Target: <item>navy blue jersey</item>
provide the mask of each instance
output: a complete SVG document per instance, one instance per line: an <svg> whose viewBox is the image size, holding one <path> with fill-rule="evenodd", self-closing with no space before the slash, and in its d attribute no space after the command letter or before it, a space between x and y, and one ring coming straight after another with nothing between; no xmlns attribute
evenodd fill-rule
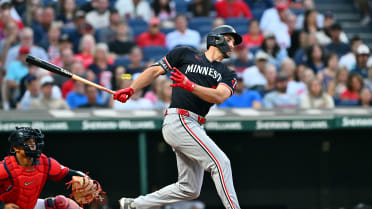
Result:
<svg viewBox="0 0 372 209"><path fill-rule="evenodd" d="M218 85L224 85L230 90L232 96L236 82L236 76L235 72L228 69L225 64L215 61L211 62L206 58L205 54L187 47L178 47L169 52L169 53L156 64L161 66L166 72L170 72L175 67L185 74L189 80L201 86L211 88L217 88ZM170 108L179 108L191 111L204 117L208 113L210 108L213 104L206 101L200 98L194 94L180 87L172 88L172 98Z"/></svg>

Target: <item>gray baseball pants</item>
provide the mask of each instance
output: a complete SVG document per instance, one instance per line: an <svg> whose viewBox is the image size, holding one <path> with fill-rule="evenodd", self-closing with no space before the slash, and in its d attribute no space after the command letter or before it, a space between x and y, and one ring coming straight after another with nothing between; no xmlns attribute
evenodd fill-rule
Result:
<svg viewBox="0 0 372 209"><path fill-rule="evenodd" d="M182 110L174 108L168 109L164 120L162 132L165 140L173 149L176 155L178 171L178 181L159 190L144 196L140 196L134 200L137 209L153 209L180 201L196 199L199 195L201 190L203 179L204 171L208 171L211 175L215 184L218 193L226 209L240 209L236 193L234 188L230 161L226 155L214 142L206 133L200 122L201 117L189 111Z"/></svg>

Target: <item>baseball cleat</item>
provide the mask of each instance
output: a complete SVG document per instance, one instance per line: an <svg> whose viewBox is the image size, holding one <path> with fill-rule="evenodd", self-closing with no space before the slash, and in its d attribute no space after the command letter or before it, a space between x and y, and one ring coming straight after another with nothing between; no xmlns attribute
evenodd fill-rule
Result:
<svg viewBox="0 0 372 209"><path fill-rule="evenodd" d="M119 200L120 209L136 209L134 202L134 199L132 198L124 198L124 197Z"/></svg>

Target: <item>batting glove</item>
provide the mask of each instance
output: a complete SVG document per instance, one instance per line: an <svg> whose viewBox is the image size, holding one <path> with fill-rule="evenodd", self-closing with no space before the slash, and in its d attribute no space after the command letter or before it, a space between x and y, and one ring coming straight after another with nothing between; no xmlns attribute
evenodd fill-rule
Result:
<svg viewBox="0 0 372 209"><path fill-rule="evenodd" d="M175 67L173 68L174 72L171 72L172 77L171 75L170 79L171 79L176 83L169 85L172 87L180 87L186 90L191 92L193 91L195 87L195 83L191 81L183 74L176 68Z"/></svg>
<svg viewBox="0 0 372 209"><path fill-rule="evenodd" d="M120 101L120 102L124 103L134 94L134 90L130 87L128 88L123 89L116 91L116 93L114 95L113 99L116 100Z"/></svg>

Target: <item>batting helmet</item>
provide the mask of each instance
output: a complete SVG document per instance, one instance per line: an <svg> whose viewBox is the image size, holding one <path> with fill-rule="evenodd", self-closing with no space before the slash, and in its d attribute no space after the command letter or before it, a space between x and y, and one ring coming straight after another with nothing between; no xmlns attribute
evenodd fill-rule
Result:
<svg viewBox="0 0 372 209"><path fill-rule="evenodd" d="M232 26L228 25L223 25L215 28L209 33L208 32L207 41L207 49L211 46L216 46L221 52L225 54L230 51L230 48L223 35L228 35L226 34L233 36L234 40L234 45L238 45L242 42L242 38L235 30Z"/></svg>
<svg viewBox="0 0 372 209"><path fill-rule="evenodd" d="M10 152L15 155L15 150L14 152L13 147L22 147L24 150L27 157L33 158L37 159L40 155L44 146L44 134L38 129L34 129L30 127L16 127L16 130L9 135L8 140L11 145L11 149ZM36 148L35 150L31 150L29 146L30 145L25 144L24 142L30 139L34 139L35 141Z"/></svg>

